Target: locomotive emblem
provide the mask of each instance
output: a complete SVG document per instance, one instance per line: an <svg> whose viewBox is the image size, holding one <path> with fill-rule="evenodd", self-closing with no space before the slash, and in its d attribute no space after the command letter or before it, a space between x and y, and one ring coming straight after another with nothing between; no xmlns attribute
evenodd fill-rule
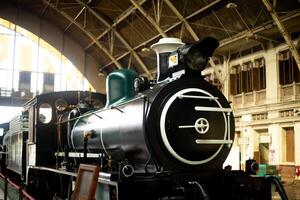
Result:
<svg viewBox="0 0 300 200"><path fill-rule="evenodd" d="M207 119L203 118L199 118L195 123L195 129L198 133L203 134L207 133L207 132L209 129L209 123Z"/></svg>

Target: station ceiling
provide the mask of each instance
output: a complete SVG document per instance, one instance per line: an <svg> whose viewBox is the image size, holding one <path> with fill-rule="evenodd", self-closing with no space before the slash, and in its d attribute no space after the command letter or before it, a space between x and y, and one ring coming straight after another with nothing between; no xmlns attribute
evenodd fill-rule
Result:
<svg viewBox="0 0 300 200"><path fill-rule="evenodd" d="M80 44L84 49L96 59L100 66L99 70L106 73L118 68L133 68L141 74L150 75L155 72L156 62L156 57L150 46L162 37L174 37L181 38L183 42L189 43L208 36L214 37L221 42L215 56L225 56L251 46L260 45L264 48L270 45L277 45L285 42L282 35L264 2L268 2L272 6L280 21L285 27L287 35L292 39L299 40L300 26L300 0L294 0L211 0L13 0L18 6L49 20Z"/></svg>

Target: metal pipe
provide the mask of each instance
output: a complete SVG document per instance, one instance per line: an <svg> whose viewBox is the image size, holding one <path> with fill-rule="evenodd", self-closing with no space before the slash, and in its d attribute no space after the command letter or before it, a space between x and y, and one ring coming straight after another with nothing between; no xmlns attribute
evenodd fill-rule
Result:
<svg viewBox="0 0 300 200"><path fill-rule="evenodd" d="M279 30L286 42L296 62L299 69L300 71L300 57L295 45L294 44L288 32L283 24L280 20L278 16L271 3L267 0L262 0L263 3L272 17Z"/></svg>

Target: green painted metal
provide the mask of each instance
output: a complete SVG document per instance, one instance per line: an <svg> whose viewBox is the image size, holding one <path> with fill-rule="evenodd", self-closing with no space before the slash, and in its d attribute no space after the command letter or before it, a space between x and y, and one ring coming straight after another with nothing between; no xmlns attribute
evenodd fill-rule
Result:
<svg viewBox="0 0 300 200"><path fill-rule="evenodd" d="M106 107L110 106L114 106L129 100L133 98L137 93L135 90L134 86L134 82L137 77L138 79L138 75L135 71L127 69L120 69L122 70L117 70L109 74L106 81L107 98L107 102Z"/></svg>
<svg viewBox="0 0 300 200"><path fill-rule="evenodd" d="M259 164L259 170L256 176L263 177L274 176L278 178L280 181L281 179L281 178L278 173L278 171L275 165L263 164Z"/></svg>
<svg viewBox="0 0 300 200"><path fill-rule="evenodd" d="M259 169L257 175L257 176L264 177L266 175L266 171L267 165L265 164L259 164Z"/></svg>

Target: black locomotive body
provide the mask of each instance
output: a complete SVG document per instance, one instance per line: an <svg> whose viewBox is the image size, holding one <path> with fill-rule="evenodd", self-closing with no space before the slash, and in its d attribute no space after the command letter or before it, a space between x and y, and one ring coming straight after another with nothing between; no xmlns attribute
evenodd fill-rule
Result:
<svg viewBox="0 0 300 200"><path fill-rule="evenodd" d="M132 199L271 199L271 182L263 177L251 177L243 171L222 170L222 166L231 148L234 138L234 120L232 110L227 100L219 90L204 80L200 73L219 44L214 38L207 38L194 44L186 45L175 39L165 39L153 46L158 56L158 76L156 82L151 82L139 76L134 72L126 69L113 72L107 77L107 104L102 108L95 107L95 102L105 102L103 95L97 94L88 95L82 92L59 92L42 95L37 97L25 105L23 115L27 119L28 129L19 132L22 148L21 160L18 173L29 191L39 199L66 199L70 197L74 172L80 163L87 163L100 165L101 171L95 199L119 200ZM12 133L8 133L4 139L4 144L8 150L8 154L16 152ZM41 116L41 108L46 104L52 108L51 113L52 118L48 121L46 116ZM8 155L7 159L10 163L12 157Z"/></svg>
<svg viewBox="0 0 300 200"><path fill-rule="evenodd" d="M229 105L221 93L215 88L202 79L192 78L180 78L167 84L162 84L156 87L134 97L131 101L116 105L111 108L105 108L81 118L75 123L71 134L72 146L74 149L83 150L84 132L88 131L92 132L92 136L88 141L88 151L103 152L107 155L111 155L115 161L119 161L126 160L131 163L136 171L144 173L144 169L147 162L152 157L156 159L165 170L172 171L196 171L200 169L220 169L230 149L233 138L233 133L234 129L230 129L233 125L233 117ZM201 87L209 88L204 90Z"/></svg>

